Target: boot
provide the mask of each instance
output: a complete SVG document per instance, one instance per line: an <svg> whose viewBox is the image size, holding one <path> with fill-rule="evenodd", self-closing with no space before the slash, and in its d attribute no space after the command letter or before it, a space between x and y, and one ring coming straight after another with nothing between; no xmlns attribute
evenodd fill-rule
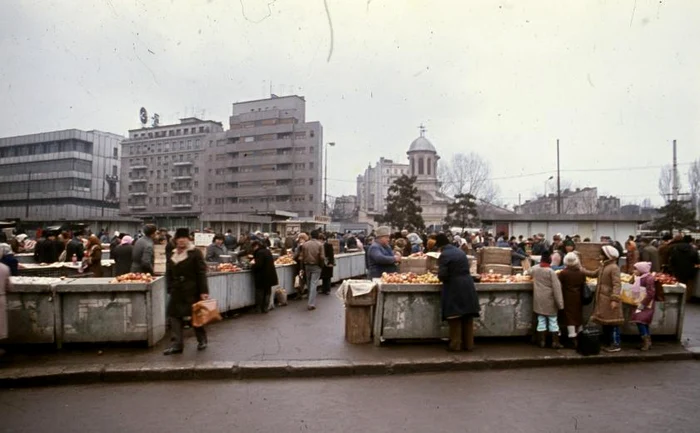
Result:
<svg viewBox="0 0 700 433"><path fill-rule="evenodd" d="M449 340L448 351L461 351L463 346L462 337L462 318L456 318L454 319L449 319L447 320L449 327Z"/></svg>
<svg viewBox="0 0 700 433"><path fill-rule="evenodd" d="M163 352L163 355L167 356L175 354L181 354L183 353L183 349L180 347L176 347L174 346L167 349Z"/></svg>
<svg viewBox="0 0 700 433"><path fill-rule="evenodd" d="M640 346L640 350L642 351L646 351L650 350L652 346L651 337L651 336L647 335L649 336L643 336L642 339L642 345Z"/></svg>
<svg viewBox="0 0 700 433"><path fill-rule="evenodd" d="M563 347L560 343L560 337L558 333L552 333L552 348L555 349L562 349Z"/></svg>
<svg viewBox="0 0 700 433"><path fill-rule="evenodd" d="M538 331L537 334L537 345L541 348L545 348L546 346L546 331Z"/></svg>
<svg viewBox="0 0 700 433"><path fill-rule="evenodd" d="M474 348L474 321L472 317L468 318L462 318L462 349L466 351L472 351Z"/></svg>
<svg viewBox="0 0 700 433"><path fill-rule="evenodd" d="M573 349L576 350L578 349L578 338L576 337L572 337L570 340L572 341Z"/></svg>

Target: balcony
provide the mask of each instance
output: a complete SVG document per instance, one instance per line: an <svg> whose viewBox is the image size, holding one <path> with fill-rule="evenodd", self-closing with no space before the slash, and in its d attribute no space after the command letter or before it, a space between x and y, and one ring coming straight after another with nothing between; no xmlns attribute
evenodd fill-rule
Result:
<svg viewBox="0 0 700 433"><path fill-rule="evenodd" d="M174 161L173 166L192 166L193 164L193 162L191 161L181 161L177 162L175 162Z"/></svg>
<svg viewBox="0 0 700 433"><path fill-rule="evenodd" d="M192 175L187 174L185 175L181 175L173 176L172 179L175 180L190 180L192 179Z"/></svg>
<svg viewBox="0 0 700 433"><path fill-rule="evenodd" d="M129 195L132 196L146 196L147 194L147 192L145 191L136 191L132 192L129 192Z"/></svg>
<svg viewBox="0 0 700 433"><path fill-rule="evenodd" d="M149 167L145 165L135 165L130 167L132 168L130 169L135 170L145 170Z"/></svg>
<svg viewBox="0 0 700 433"><path fill-rule="evenodd" d="M172 207L176 209L188 208L192 208L192 204L190 203L174 203L173 202Z"/></svg>
<svg viewBox="0 0 700 433"><path fill-rule="evenodd" d="M192 192L192 190L188 189L184 189L182 190L173 190L172 193L173 195L180 194L191 194Z"/></svg>
<svg viewBox="0 0 700 433"><path fill-rule="evenodd" d="M147 178L143 177L139 177L141 178L136 178L128 180L132 183L145 183L147 182Z"/></svg>

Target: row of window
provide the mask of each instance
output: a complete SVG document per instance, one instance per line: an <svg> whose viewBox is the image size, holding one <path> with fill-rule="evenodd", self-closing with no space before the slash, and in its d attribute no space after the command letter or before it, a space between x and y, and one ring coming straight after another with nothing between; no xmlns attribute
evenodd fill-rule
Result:
<svg viewBox="0 0 700 433"><path fill-rule="evenodd" d="M85 173L92 173L92 162L84 160L71 158L72 159L63 159L47 161L41 161L28 163L12 164L0 166L0 175L7 176L11 175L26 174L30 172L34 175L41 173L63 172L68 171L75 171Z"/></svg>
<svg viewBox="0 0 700 433"><path fill-rule="evenodd" d="M178 141L147 144L148 145L140 144L124 145L124 155L149 155L155 153L159 153L198 149L199 149L203 146L199 138L195 140Z"/></svg>
<svg viewBox="0 0 700 433"><path fill-rule="evenodd" d="M31 193L41 193L61 191L89 191L91 186L91 181L86 179L72 178L64 178L60 179L54 179L32 180L28 186L28 181L14 182L8 182L0 183L0 194L23 193L28 193L31 198Z"/></svg>
<svg viewBox="0 0 700 433"><path fill-rule="evenodd" d="M9 146L0 148L0 158L5 158L25 156L74 151L91 154L93 148L93 144L87 141L75 139L62 140L47 142ZM115 147L115 157L118 157L118 149Z"/></svg>
<svg viewBox="0 0 700 433"><path fill-rule="evenodd" d="M301 131L276 133L255 135L236 137L230 137L226 140L228 144L233 144L241 142L249 143L254 142L260 142L276 140L298 139L298 140L315 137L315 130L310 130L308 131Z"/></svg>
<svg viewBox="0 0 700 433"><path fill-rule="evenodd" d="M132 138L154 138L170 136L176 136L192 134L201 134L210 132L210 126L198 126L200 127L184 128L180 128L168 130L156 131L152 131L132 134Z"/></svg>

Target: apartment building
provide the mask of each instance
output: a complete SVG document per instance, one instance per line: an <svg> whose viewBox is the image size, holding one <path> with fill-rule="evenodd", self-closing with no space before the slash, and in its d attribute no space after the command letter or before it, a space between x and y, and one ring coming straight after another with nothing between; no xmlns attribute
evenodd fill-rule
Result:
<svg viewBox="0 0 700 433"><path fill-rule="evenodd" d="M393 183L397 179L404 175L410 175L410 165L406 163L399 163L387 158L381 157L373 168L370 164L363 174L357 176L357 205L361 211L372 214L377 213L384 213L386 206L386 198L389 188Z"/></svg>
<svg viewBox="0 0 700 433"><path fill-rule="evenodd" d="M215 135L203 154L204 184L204 213L210 215L241 214L269 214L279 211L296 213L301 219L321 215L322 205L322 180L323 130L320 122L306 122L306 102L304 98L296 95L280 97L274 95L267 99L234 103L228 131Z"/></svg>
<svg viewBox="0 0 700 433"><path fill-rule="evenodd" d="M107 132L69 129L64 130L4 138L0 138L0 219L17 218L48 223L64 220L75 222L102 218L106 221L118 216L119 204L120 144L125 137Z"/></svg>
<svg viewBox="0 0 700 433"><path fill-rule="evenodd" d="M202 214L207 190L205 186L206 162L203 155L206 149L213 145L216 134L224 130L220 122L189 117L180 120L178 124L166 125L130 130L128 138L122 142L122 155L121 178L122 191L120 203L120 211L122 215L134 216L172 227L176 225L196 226Z"/></svg>

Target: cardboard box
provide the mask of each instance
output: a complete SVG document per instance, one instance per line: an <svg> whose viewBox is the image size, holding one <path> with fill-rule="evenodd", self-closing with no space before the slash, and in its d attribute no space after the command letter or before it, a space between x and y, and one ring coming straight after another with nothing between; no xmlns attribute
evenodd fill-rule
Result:
<svg viewBox="0 0 700 433"><path fill-rule="evenodd" d="M428 259L427 255L420 257L415 258L407 257L403 257L401 262L399 266L399 273L407 273L411 272L418 275L422 275L427 273L429 268Z"/></svg>
<svg viewBox="0 0 700 433"><path fill-rule="evenodd" d="M498 265L511 265L512 250L509 248L486 247L479 250L479 263Z"/></svg>

